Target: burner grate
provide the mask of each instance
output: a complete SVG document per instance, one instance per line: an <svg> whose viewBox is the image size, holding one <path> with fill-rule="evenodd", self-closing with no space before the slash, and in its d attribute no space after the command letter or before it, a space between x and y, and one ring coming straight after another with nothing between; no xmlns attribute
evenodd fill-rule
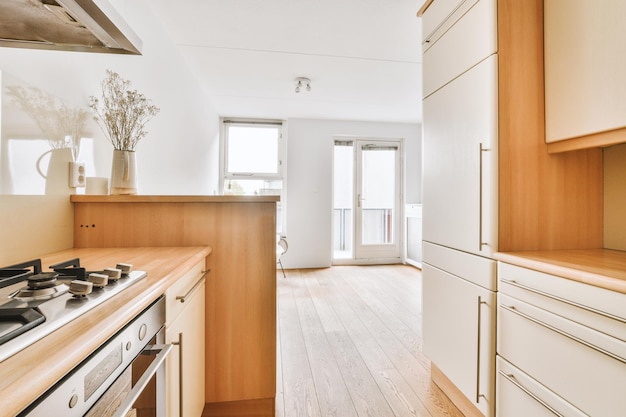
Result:
<svg viewBox="0 0 626 417"><path fill-rule="evenodd" d="M36 259L25 262L0 268L0 288L6 287L25 280L25 279L34 274L38 274L42 272L41 259Z"/></svg>

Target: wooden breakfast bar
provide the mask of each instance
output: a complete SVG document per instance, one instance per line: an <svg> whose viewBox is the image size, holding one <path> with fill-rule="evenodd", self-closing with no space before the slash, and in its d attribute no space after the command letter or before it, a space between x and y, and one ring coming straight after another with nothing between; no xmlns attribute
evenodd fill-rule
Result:
<svg viewBox="0 0 626 417"><path fill-rule="evenodd" d="M206 405L204 415L241 415L274 416L276 385L276 210L277 196L115 196L75 195L70 197L74 207L74 247L79 248L102 248L207 246L213 248L208 267L212 272L206 282L205 397Z"/></svg>

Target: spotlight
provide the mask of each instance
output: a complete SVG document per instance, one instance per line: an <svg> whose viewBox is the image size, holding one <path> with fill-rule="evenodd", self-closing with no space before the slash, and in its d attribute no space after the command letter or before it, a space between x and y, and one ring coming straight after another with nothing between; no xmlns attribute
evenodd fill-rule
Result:
<svg viewBox="0 0 626 417"><path fill-rule="evenodd" d="M309 78L301 77L299 77L295 79L296 84L295 91L296 93L300 93L301 89L305 84L306 86L306 91L311 91L311 82Z"/></svg>

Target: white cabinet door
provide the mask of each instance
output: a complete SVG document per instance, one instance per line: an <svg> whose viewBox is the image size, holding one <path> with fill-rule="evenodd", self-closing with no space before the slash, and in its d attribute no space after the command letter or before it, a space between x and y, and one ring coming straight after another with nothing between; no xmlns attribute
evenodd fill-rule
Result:
<svg viewBox="0 0 626 417"><path fill-rule="evenodd" d="M428 264L426 257L423 266L423 315L424 351L427 356L485 416L493 416L495 405L494 381L495 355L495 293Z"/></svg>
<svg viewBox="0 0 626 417"><path fill-rule="evenodd" d="M497 249L497 57L493 55L424 100L423 144L423 232L424 240L478 255L489 256Z"/></svg>
<svg viewBox="0 0 626 417"><path fill-rule="evenodd" d="M437 0L430 4L422 16L422 34L423 39L428 39L433 32L459 7L463 0Z"/></svg>
<svg viewBox="0 0 626 417"><path fill-rule="evenodd" d="M546 142L553 142L605 131L626 127L626 78L626 36L624 36L624 23L626 19L626 2L619 0L590 1L586 0L544 0L545 84L546 106Z"/></svg>
<svg viewBox="0 0 626 417"><path fill-rule="evenodd" d="M459 8L460 17L451 28L447 28L443 36L431 40L424 46L423 67L423 96L427 97L439 88L489 56L497 53L497 21L495 0L481 0L472 5L473 1L467 1L462 5L470 9Z"/></svg>
<svg viewBox="0 0 626 417"><path fill-rule="evenodd" d="M165 294L181 306L178 313L166 327L166 343L172 343L176 345L166 362L167 383L167 417L201 417L205 403L205 279L196 277L185 287L181 294L170 291ZM185 297L183 301L175 297Z"/></svg>

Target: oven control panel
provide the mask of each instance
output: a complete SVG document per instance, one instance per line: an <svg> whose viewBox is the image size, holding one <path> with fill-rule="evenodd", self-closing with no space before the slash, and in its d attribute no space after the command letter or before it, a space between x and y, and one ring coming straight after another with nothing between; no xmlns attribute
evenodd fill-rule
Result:
<svg viewBox="0 0 626 417"><path fill-rule="evenodd" d="M162 296L134 319L114 336L108 340L95 352L74 369L62 380L20 415L20 417L35 417L62 416L69 417L86 415L99 398L103 396L121 374L128 369L133 362L148 346L150 342L162 343L161 331L165 321L165 301Z"/></svg>

